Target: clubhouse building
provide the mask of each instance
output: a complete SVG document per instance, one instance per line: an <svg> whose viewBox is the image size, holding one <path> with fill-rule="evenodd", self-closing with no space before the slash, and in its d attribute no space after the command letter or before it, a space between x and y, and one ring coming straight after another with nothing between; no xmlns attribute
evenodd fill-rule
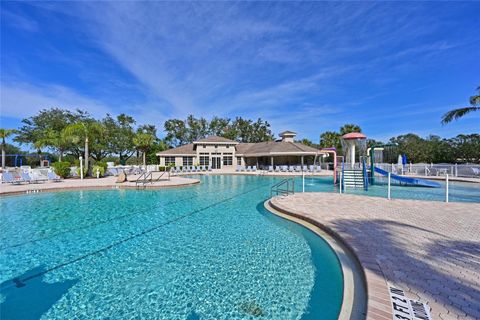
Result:
<svg viewBox="0 0 480 320"><path fill-rule="evenodd" d="M257 166L257 168L265 168L269 166L286 165L308 165L318 161L318 157L325 154L321 151L312 147L293 141L297 133L290 131L285 131L279 134L280 139L276 141L271 141L255 143L241 143L221 137L216 136L212 136L184 145L157 153L161 166L169 165L180 166L211 166L212 169L234 169L237 165L244 166Z"/></svg>

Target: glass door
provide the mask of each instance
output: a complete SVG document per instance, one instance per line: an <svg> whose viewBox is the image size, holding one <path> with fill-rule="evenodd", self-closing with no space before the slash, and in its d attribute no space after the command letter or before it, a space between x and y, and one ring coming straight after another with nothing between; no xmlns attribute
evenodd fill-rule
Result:
<svg viewBox="0 0 480 320"><path fill-rule="evenodd" d="M211 165L212 169L220 169L221 167L221 157L213 157L211 158L212 162Z"/></svg>

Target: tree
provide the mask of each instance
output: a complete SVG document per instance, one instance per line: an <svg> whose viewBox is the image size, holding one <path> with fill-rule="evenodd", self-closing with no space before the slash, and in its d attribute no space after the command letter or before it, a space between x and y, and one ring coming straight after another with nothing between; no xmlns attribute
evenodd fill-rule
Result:
<svg viewBox="0 0 480 320"><path fill-rule="evenodd" d="M212 135L218 136L222 136L222 137L226 135L230 126L230 119L228 118L223 118L215 117L213 118L212 118L209 124L209 134Z"/></svg>
<svg viewBox="0 0 480 320"><path fill-rule="evenodd" d="M7 129L1 128L0 131L0 137L2 140L2 144L1 149L2 147L1 153L2 151L2 169L6 168L5 167L5 161L6 155L5 151L6 147L6 138L16 133L16 130L12 129Z"/></svg>
<svg viewBox="0 0 480 320"><path fill-rule="evenodd" d="M344 124L340 129L340 135L342 135L342 136L348 133L355 132L362 132L360 126L353 124Z"/></svg>
<svg viewBox="0 0 480 320"><path fill-rule="evenodd" d="M78 144L79 142L83 141L84 145L84 149L85 167L88 173L89 167L89 140L95 140L95 135L101 134L103 130L102 126L96 121L90 121L80 121L73 124L69 125L64 129L64 133L66 137L71 140L74 144Z"/></svg>
<svg viewBox="0 0 480 320"><path fill-rule="evenodd" d="M51 148L56 150L62 154L67 151L80 155L79 151L76 146L69 141L64 141L66 137L62 137L62 132L67 126L79 121L85 121L92 118L87 112L81 110L71 111L58 108L52 108L48 109L43 109L36 115L22 120L22 127L18 129L18 133L14 140L19 143L32 145L37 151L41 159L41 150L44 148Z"/></svg>
<svg viewBox="0 0 480 320"><path fill-rule="evenodd" d="M105 127L106 143L107 152L119 155L119 160L121 164L125 164L128 159L134 154L135 148L133 141L135 134L133 126L136 122L133 117L123 114L118 115L115 120L111 115L108 114L102 121L103 126Z"/></svg>
<svg viewBox="0 0 480 320"><path fill-rule="evenodd" d="M136 134L133 139L134 144L138 150L142 152L143 161L143 165L146 166L146 156L147 152L151 149L155 142L156 138L152 131L147 128L143 127L145 128L139 128Z"/></svg>
<svg viewBox="0 0 480 320"><path fill-rule="evenodd" d="M470 104L471 106L460 108L455 109L450 111L443 115L442 120L442 124L446 124L452 122L450 121L456 120L464 116L469 113L480 110L480 85L477 89L478 93L477 95L474 95L470 97Z"/></svg>
<svg viewBox="0 0 480 320"><path fill-rule="evenodd" d="M187 127L184 121L179 119L169 119L164 124L164 129L167 134L165 140L174 146L178 146L187 143L188 139L188 132Z"/></svg>
<svg viewBox="0 0 480 320"><path fill-rule="evenodd" d="M323 148L335 148L339 151L341 148L340 138L340 134L336 132L332 131L328 131L323 133L320 135L320 147Z"/></svg>

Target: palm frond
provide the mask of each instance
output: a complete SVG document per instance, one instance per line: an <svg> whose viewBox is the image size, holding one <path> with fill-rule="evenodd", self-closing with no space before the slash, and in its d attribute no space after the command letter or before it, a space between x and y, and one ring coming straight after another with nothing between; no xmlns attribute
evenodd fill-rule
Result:
<svg viewBox="0 0 480 320"><path fill-rule="evenodd" d="M467 107L455 109L450 111L443 115L442 120L442 124L446 124L451 122L452 121L462 117L468 113L480 110L480 107L472 106L471 107Z"/></svg>

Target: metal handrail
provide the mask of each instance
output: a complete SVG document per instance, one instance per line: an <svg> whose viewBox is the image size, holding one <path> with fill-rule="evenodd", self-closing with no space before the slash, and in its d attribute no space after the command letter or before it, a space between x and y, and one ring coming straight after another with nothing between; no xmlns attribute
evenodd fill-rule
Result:
<svg viewBox="0 0 480 320"><path fill-rule="evenodd" d="M294 178L287 178L275 184L271 187L271 197L273 197L274 193L278 196L280 194L285 195L294 194L295 192L295 183ZM283 186L286 185L286 189L282 189L281 187Z"/></svg>
<svg viewBox="0 0 480 320"><path fill-rule="evenodd" d="M136 185L137 187L140 183L145 187L146 183L147 184L149 180L151 184L152 182L152 172L143 172L136 181ZM150 180L147 179L150 178ZM143 180L142 178L143 176Z"/></svg>

